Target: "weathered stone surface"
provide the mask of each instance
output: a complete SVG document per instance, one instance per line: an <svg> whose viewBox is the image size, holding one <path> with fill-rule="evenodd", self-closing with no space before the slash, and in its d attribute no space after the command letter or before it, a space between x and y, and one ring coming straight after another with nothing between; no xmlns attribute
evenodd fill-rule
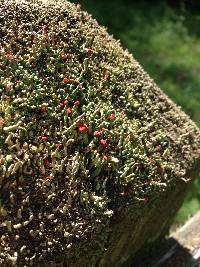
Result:
<svg viewBox="0 0 200 267"><path fill-rule="evenodd" d="M180 206L191 182L200 169L200 131L187 115L182 112L157 86L128 52L122 49L119 42L115 40L86 13L81 11L79 5L75 6L68 2L0 0L0 134L0 266L26 266L113 267L128 266L130 260L139 249L152 243L167 230L173 217Z"/></svg>

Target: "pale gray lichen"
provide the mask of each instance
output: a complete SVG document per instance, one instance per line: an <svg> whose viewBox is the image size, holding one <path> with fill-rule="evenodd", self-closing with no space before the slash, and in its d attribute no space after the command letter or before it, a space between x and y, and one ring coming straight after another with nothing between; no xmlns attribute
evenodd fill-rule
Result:
<svg viewBox="0 0 200 267"><path fill-rule="evenodd" d="M105 250L110 230L110 219L117 210L135 201L145 205L153 196L161 194L168 186L175 185L181 181L187 181L186 172L199 157L200 135L195 125L161 92L127 51L123 51L118 41L116 41L85 12L80 11L80 7L61 1L28 1L0 0L0 124L0 245L0 265L29 266L48 260L55 261L64 257L70 266L88 246L96 248L90 261L95 263Z"/></svg>

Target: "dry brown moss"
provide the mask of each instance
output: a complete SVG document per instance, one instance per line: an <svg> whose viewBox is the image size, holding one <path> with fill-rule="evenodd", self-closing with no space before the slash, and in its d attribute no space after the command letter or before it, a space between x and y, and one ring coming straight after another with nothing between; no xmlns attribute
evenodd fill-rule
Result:
<svg viewBox="0 0 200 267"><path fill-rule="evenodd" d="M25 1L10 1L0 0L0 133L0 233L1 237L0 265L29 266L38 262L62 260L64 254L67 264L72 266L80 254L87 254L91 247L96 248L89 257L90 267L95 264L104 251L111 230L110 217L125 206L135 203L142 207L171 187L190 180L186 171L192 169L199 158L200 133L196 127L160 90L127 51L123 50L117 42L85 12L80 11L80 7L67 2ZM139 207L135 213L141 213Z"/></svg>

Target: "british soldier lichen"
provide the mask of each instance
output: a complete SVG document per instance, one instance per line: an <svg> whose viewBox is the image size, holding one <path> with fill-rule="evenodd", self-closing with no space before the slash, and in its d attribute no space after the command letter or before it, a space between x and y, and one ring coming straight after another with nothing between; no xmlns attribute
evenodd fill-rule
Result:
<svg viewBox="0 0 200 267"><path fill-rule="evenodd" d="M0 135L0 265L7 263L17 266L27 266L46 259L54 260L54 253L67 255L69 264L80 248L87 240L91 244L95 243L97 256L103 252L108 233L110 218L120 205L127 205L138 200L145 205L147 199L153 194L162 192L172 177L177 176L183 167L180 162L176 162L176 173L172 161L176 149L164 128L159 112L170 111L167 100L160 106L161 101L151 106L152 100L159 97L160 92L128 53L123 51L119 44L85 12L80 11L80 6L60 1L24 1L0 0ZM186 135L181 142L186 142L183 157L187 158L188 153ZM194 125L188 125L188 129L193 133ZM98 243L98 232L103 236ZM171 155L167 153L167 149L171 150ZM185 123L184 116L181 123Z"/></svg>

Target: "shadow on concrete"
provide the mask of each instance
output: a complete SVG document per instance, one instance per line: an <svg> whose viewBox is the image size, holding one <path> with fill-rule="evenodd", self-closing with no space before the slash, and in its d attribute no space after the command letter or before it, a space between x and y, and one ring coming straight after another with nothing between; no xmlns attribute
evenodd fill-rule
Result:
<svg viewBox="0 0 200 267"><path fill-rule="evenodd" d="M136 255L132 260L128 262L122 267L200 267L200 249L195 251L192 253L186 248L181 245L177 240L173 238L172 238L167 239L165 238L160 240L157 244L154 244L152 248L150 247L142 250L142 254L141 252Z"/></svg>

